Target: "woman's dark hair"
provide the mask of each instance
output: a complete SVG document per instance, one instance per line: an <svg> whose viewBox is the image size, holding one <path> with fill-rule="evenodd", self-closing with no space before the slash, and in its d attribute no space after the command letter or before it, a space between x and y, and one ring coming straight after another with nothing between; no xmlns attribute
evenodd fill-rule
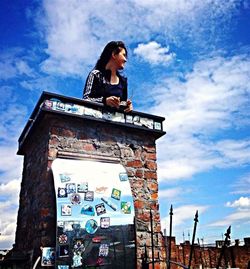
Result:
<svg viewBox="0 0 250 269"><path fill-rule="evenodd" d="M112 55L112 53L117 54L123 49L125 50L127 56L127 50L125 46L124 42L120 41L112 41L108 43L103 50L100 57L95 66L95 69L102 71L106 70L105 69L105 67L109 61Z"/></svg>

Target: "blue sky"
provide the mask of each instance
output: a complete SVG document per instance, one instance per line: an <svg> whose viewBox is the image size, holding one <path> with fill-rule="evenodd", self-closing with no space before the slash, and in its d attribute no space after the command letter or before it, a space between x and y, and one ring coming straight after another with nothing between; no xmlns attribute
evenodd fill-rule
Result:
<svg viewBox="0 0 250 269"><path fill-rule="evenodd" d="M0 96L0 157L0 248L8 248L13 244L22 170L22 156L16 156L18 138L43 90L81 98L83 86L87 75L94 65L104 46L109 40L124 40L129 50L129 59L124 72L129 81L129 94L132 98L135 110L166 117L164 128L167 134L157 141L157 147L160 208L163 228L169 229L168 216L170 205L174 206L174 234L179 242L192 233L193 220L196 209L200 214L197 237L204 239L204 243L211 243L220 238L230 224L232 227L232 239L250 237L250 141L249 134L250 114L249 110L250 100L250 0L134 0L122 1L108 0L104 1L96 0L51 0L43 1L31 0L15 1L1 0L0 5Z"/></svg>

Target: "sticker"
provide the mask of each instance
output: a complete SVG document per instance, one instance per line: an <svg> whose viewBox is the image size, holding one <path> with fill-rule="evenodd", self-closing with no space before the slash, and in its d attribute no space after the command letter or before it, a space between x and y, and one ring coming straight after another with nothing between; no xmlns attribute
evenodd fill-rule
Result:
<svg viewBox="0 0 250 269"><path fill-rule="evenodd" d="M69 265L59 265L58 264L57 269L69 269Z"/></svg>
<svg viewBox="0 0 250 269"><path fill-rule="evenodd" d="M148 128L153 129L154 128L154 124L153 120L145 118L141 118L140 121L142 125Z"/></svg>
<svg viewBox="0 0 250 269"><path fill-rule="evenodd" d="M55 248L49 247L43 247L42 249L42 253L41 266L53 266L55 262Z"/></svg>
<svg viewBox="0 0 250 269"><path fill-rule="evenodd" d="M85 250L84 242L83 239L76 239L73 244L73 250L74 252L83 253Z"/></svg>
<svg viewBox="0 0 250 269"><path fill-rule="evenodd" d="M98 216L106 213L106 209L104 203L99 203L101 204L98 204L95 206L97 215Z"/></svg>
<svg viewBox="0 0 250 269"><path fill-rule="evenodd" d="M45 100L44 104L45 108L50 109L54 108L53 107L53 102L49 100Z"/></svg>
<svg viewBox="0 0 250 269"><path fill-rule="evenodd" d="M63 228L64 226L64 222L62 221L58 221L57 224L57 226Z"/></svg>
<svg viewBox="0 0 250 269"><path fill-rule="evenodd" d="M95 214L95 212L93 206L89 205L84 205L82 208L80 213L85 215L94 216Z"/></svg>
<svg viewBox="0 0 250 269"><path fill-rule="evenodd" d="M133 116L131 115L126 115L126 123L131 123L132 125L133 121Z"/></svg>
<svg viewBox="0 0 250 269"><path fill-rule="evenodd" d="M94 118L102 118L102 112L99 110L94 109L86 107L84 109L84 115L96 117Z"/></svg>
<svg viewBox="0 0 250 269"><path fill-rule="evenodd" d="M103 240L107 238L104 236L97 236L93 238L92 237L92 242L95 243L100 243L102 239Z"/></svg>
<svg viewBox="0 0 250 269"><path fill-rule="evenodd" d="M72 260L73 261L72 268L81 266L82 264L82 258L80 254L81 253L75 252L74 252Z"/></svg>
<svg viewBox="0 0 250 269"><path fill-rule="evenodd" d="M65 104L65 111L68 112L76 114L80 114L80 107L79 105L71 104Z"/></svg>
<svg viewBox="0 0 250 269"><path fill-rule="evenodd" d="M60 198L67 197L67 193L66 188L64 188L58 187L58 197Z"/></svg>
<svg viewBox="0 0 250 269"><path fill-rule="evenodd" d="M115 113L112 117L112 121L117 122L125 123L123 122L125 122L124 115L123 113L115 112Z"/></svg>
<svg viewBox="0 0 250 269"><path fill-rule="evenodd" d="M102 229L106 229L109 228L110 224L110 217L101 217L100 220L100 226Z"/></svg>
<svg viewBox="0 0 250 269"><path fill-rule="evenodd" d="M66 186L67 194L76 193L76 184L74 183L67 183Z"/></svg>
<svg viewBox="0 0 250 269"><path fill-rule="evenodd" d="M75 193L73 193L70 198L70 200L72 204L77 205L81 203L81 196L79 194Z"/></svg>
<svg viewBox="0 0 250 269"><path fill-rule="evenodd" d="M103 119L108 120L112 120L113 114L110 112L104 112L102 116Z"/></svg>
<svg viewBox="0 0 250 269"><path fill-rule="evenodd" d="M76 225L79 225L80 228L80 222L72 221L65 221L64 224L63 231L66 232L73 231L74 227L76 227Z"/></svg>
<svg viewBox="0 0 250 269"><path fill-rule="evenodd" d="M107 257L109 252L109 248L108 244L101 244L99 248L99 256L102 257Z"/></svg>
<svg viewBox="0 0 250 269"><path fill-rule="evenodd" d="M60 244L64 244L67 243L68 238L66 234L61 234L60 236L59 234L58 240Z"/></svg>
<svg viewBox="0 0 250 269"><path fill-rule="evenodd" d="M60 179L62 183L63 183L67 182L71 180L70 176L67 174L59 174Z"/></svg>
<svg viewBox="0 0 250 269"><path fill-rule="evenodd" d="M137 115L136 114L133 118L133 123L136 125L141 126L142 124L140 122L140 117Z"/></svg>
<svg viewBox="0 0 250 269"><path fill-rule="evenodd" d="M71 205L65 204L63 205L61 205L61 215L64 216L71 216L72 210L71 209Z"/></svg>
<svg viewBox="0 0 250 269"><path fill-rule="evenodd" d="M108 187L102 186L100 187L96 187L95 192L99 194L104 194L108 189Z"/></svg>
<svg viewBox="0 0 250 269"><path fill-rule="evenodd" d="M89 191L85 192L84 200L87 201L93 201L94 199L94 192L92 191Z"/></svg>
<svg viewBox="0 0 250 269"><path fill-rule="evenodd" d="M65 104L59 101L57 102L56 103L56 109L62 111L66 110L65 109Z"/></svg>
<svg viewBox="0 0 250 269"><path fill-rule="evenodd" d="M82 193L89 191L88 190L88 182L82 182L84 183L77 184L77 192Z"/></svg>
<svg viewBox="0 0 250 269"><path fill-rule="evenodd" d="M87 221L85 225L85 230L86 228L87 233L92 234L93 234L97 231L98 227L98 226L97 222L93 219L91 219Z"/></svg>
<svg viewBox="0 0 250 269"><path fill-rule="evenodd" d="M159 122L154 122L154 129L159 130L163 129L162 128L161 123Z"/></svg>
<svg viewBox="0 0 250 269"><path fill-rule="evenodd" d="M69 245L61 245L63 246L59 246L59 256L61 257L65 257L69 256Z"/></svg>
<svg viewBox="0 0 250 269"><path fill-rule="evenodd" d="M81 229L80 223L75 223L75 222L72 224L72 228L75 230L80 230L80 227Z"/></svg>
<svg viewBox="0 0 250 269"><path fill-rule="evenodd" d="M115 204L105 198L102 197L101 200L104 202L115 211L117 210L117 208Z"/></svg>
<svg viewBox="0 0 250 269"><path fill-rule="evenodd" d="M119 173L119 177L120 181L127 181L128 180L128 176L126 172L121 172L123 173Z"/></svg>
<svg viewBox="0 0 250 269"><path fill-rule="evenodd" d="M130 214L131 212L131 203L129 202L121 202L121 209L124 214Z"/></svg>
<svg viewBox="0 0 250 269"><path fill-rule="evenodd" d="M111 197L117 200L120 200L121 195L121 191L117 189L113 188L112 191Z"/></svg>

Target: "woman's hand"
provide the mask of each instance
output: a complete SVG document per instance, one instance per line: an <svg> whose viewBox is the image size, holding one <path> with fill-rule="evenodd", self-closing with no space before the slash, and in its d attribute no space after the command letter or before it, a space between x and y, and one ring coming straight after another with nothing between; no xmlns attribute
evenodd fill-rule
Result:
<svg viewBox="0 0 250 269"><path fill-rule="evenodd" d="M127 102L127 108L123 111L126 112L131 112L133 109L132 101L128 99Z"/></svg>
<svg viewBox="0 0 250 269"><path fill-rule="evenodd" d="M107 97L106 100L106 105L111 106L109 107L114 107L119 108L120 104L120 98L115 96L109 96L111 97Z"/></svg>

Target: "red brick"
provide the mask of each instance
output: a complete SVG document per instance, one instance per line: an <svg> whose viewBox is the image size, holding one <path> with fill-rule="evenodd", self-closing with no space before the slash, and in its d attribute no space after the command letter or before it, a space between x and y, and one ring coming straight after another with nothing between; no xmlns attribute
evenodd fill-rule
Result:
<svg viewBox="0 0 250 269"><path fill-rule="evenodd" d="M157 200L158 198L158 193L154 193L152 194L151 195L151 199L153 200Z"/></svg>
<svg viewBox="0 0 250 269"><path fill-rule="evenodd" d="M140 201L138 201L138 200L134 202L134 207L140 209L144 208L145 206L144 202Z"/></svg>
<svg viewBox="0 0 250 269"><path fill-rule="evenodd" d="M152 191L158 191L158 184L153 182L149 182L148 184L148 188Z"/></svg>
<svg viewBox="0 0 250 269"><path fill-rule="evenodd" d="M135 160L131 161L128 161L126 165L128 167L141 168L142 166L142 162L139 160Z"/></svg>
<svg viewBox="0 0 250 269"><path fill-rule="evenodd" d="M151 170L156 170L157 169L157 165L155 161L146 161L145 166L147 168Z"/></svg>
<svg viewBox="0 0 250 269"><path fill-rule="evenodd" d="M143 152L142 155L142 159L145 160L152 160L156 161L157 157L156 158L156 153L151 153Z"/></svg>
<svg viewBox="0 0 250 269"><path fill-rule="evenodd" d="M157 179L157 176L156 172L149 171L145 171L144 173L144 177L147 179Z"/></svg>

